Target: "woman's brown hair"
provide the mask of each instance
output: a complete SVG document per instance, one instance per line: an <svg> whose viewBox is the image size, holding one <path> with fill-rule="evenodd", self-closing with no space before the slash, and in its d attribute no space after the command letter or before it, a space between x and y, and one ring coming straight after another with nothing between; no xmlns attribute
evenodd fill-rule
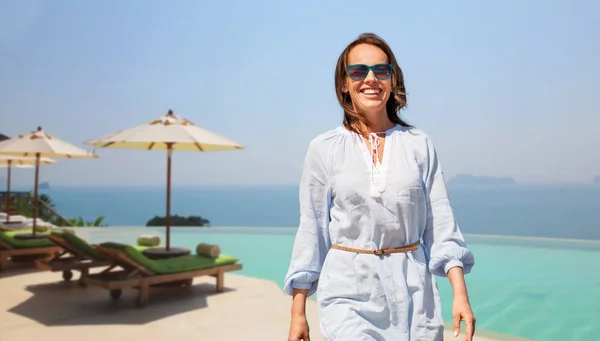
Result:
<svg viewBox="0 0 600 341"><path fill-rule="evenodd" d="M350 95L342 90L346 85L348 58L349 52L356 46L362 44L367 44L375 46L379 48L387 55L389 64L392 64L392 92L386 104L386 110L388 118L393 122L406 127L412 126L399 117L399 111L406 106L406 92L403 74L389 45L381 38L375 34L371 33L363 33L355 40L348 45L341 54L338 59L335 72L335 85L337 97L340 104L344 111L344 116L343 125L349 130L361 134L367 133L366 117L362 113L358 112L354 109Z"/></svg>

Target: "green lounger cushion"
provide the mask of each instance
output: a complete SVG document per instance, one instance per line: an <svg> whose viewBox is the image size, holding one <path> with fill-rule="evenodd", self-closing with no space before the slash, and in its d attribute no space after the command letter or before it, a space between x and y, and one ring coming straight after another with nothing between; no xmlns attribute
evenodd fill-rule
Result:
<svg viewBox="0 0 600 341"><path fill-rule="evenodd" d="M102 260L105 258L100 254L86 241L79 237L74 233L67 232L61 231L52 231L51 233L52 235L62 239L72 246L74 248L82 252L87 255L90 259L95 260Z"/></svg>
<svg viewBox="0 0 600 341"><path fill-rule="evenodd" d="M128 245L111 242L99 244L107 248L111 248L120 250L124 252L133 260L145 268L156 274L169 274L186 272L190 271L199 270L236 263L238 259L229 255L221 254L217 259L208 257L196 255L192 255L155 260L150 259L145 256L137 249Z"/></svg>
<svg viewBox="0 0 600 341"><path fill-rule="evenodd" d="M86 254L89 257L94 260L104 260L105 258L102 254L98 253L87 241L77 236L76 234L62 231L52 231L51 234L58 237L63 239L79 250ZM143 251L153 247L135 245L137 246L132 246L140 251Z"/></svg>
<svg viewBox="0 0 600 341"><path fill-rule="evenodd" d="M36 248L58 246L47 238L42 238L25 240L15 239L14 236L20 234L27 233L31 233L31 230L20 230L16 231L0 232L0 241L16 249L23 249ZM48 233L42 233L38 232L36 234L45 235Z"/></svg>

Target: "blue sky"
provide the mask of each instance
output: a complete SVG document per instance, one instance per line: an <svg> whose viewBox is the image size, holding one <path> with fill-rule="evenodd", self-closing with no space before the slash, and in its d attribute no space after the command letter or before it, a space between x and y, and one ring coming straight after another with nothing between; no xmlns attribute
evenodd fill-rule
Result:
<svg viewBox="0 0 600 341"><path fill-rule="evenodd" d="M0 2L0 132L12 136L33 130L39 125L62 139L86 148L81 141L143 123L172 110L205 128L247 145L244 151L213 153L174 153L173 184L296 184L306 148L312 137L341 123L342 114L333 89L333 71L340 51L361 32L376 32L390 43L405 74L409 107L401 115L433 137L448 178L458 173L492 176L512 176L520 182L589 182L600 170L600 120L596 101L600 68L600 23L596 20L600 5L594 1L412 1L234 1L214 2L192 1L77 1L6 0ZM166 155L160 151L100 150L98 160L59 160L57 165L42 167L40 179L57 185L165 184ZM34 174L30 170L14 171L16 183L30 183Z"/></svg>

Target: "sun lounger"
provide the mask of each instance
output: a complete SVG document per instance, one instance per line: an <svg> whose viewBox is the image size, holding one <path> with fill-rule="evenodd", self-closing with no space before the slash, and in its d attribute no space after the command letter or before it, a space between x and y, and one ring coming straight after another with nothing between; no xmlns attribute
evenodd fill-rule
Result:
<svg viewBox="0 0 600 341"><path fill-rule="evenodd" d="M50 259L43 259L35 261L38 268L55 272L61 271L65 281L70 281L73 276L73 271L80 271L80 276L78 282L80 286L85 286L85 277L89 275L90 269L100 267L107 267L115 263L113 261L95 250L95 245L90 244L85 240L79 237L74 233L66 231L53 231L49 234L48 238L56 244L62 247L63 251ZM151 247L138 245L132 247L141 251Z"/></svg>
<svg viewBox="0 0 600 341"><path fill-rule="evenodd" d="M61 247L55 244L49 239L45 238L22 240L14 238L14 235L31 231L11 231L9 232L0 232L0 271L6 269L11 260L22 260L32 258L51 257L62 250Z"/></svg>
<svg viewBox="0 0 600 341"><path fill-rule="evenodd" d="M94 247L73 233L61 231L52 231L48 237L50 240L61 247L64 250L50 259L40 259L35 262L38 268L55 272L61 271L63 279L67 282L71 280L73 276L73 271L80 271L80 276L78 282L81 286L85 286L84 278L89 274L89 270L93 268L105 266L110 266L112 262L99 253L94 250Z"/></svg>
<svg viewBox="0 0 600 341"><path fill-rule="evenodd" d="M216 277L216 292L222 292L224 288L224 273L242 269L242 264L238 263L237 259L231 256L221 254L216 258L198 255L191 255L157 260L153 260L146 257L137 249L127 245L115 243L104 243L95 247L97 251L113 261L114 265L100 273L87 276L85 280L88 284L108 289L111 297L116 300L121 296L123 288L134 288L140 290L136 303L142 307L148 299L150 287L163 284L191 286L194 277L209 276ZM123 270L112 271L117 266Z"/></svg>

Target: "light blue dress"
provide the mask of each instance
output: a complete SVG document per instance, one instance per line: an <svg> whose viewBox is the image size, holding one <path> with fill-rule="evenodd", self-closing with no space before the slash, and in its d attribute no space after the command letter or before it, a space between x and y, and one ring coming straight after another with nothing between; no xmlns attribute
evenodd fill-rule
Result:
<svg viewBox="0 0 600 341"><path fill-rule="evenodd" d="M470 272L474 262L474 256L468 249L456 221L448 198L446 184L435 149L429 136L417 129L397 125L387 131L381 164L373 165L369 147L360 136L347 130L342 126L321 134L312 140L307 151L300 186L300 222L283 291L291 296L293 288L308 289L310 295L317 293L320 326L326 340L346 341L378 340L395 341L443 341L443 322L439 295L433 275L445 277L449 269L456 266L462 267L465 274ZM404 246L417 241L422 241L417 251L384 255L362 254L329 248L332 243L354 248L372 250Z"/></svg>

